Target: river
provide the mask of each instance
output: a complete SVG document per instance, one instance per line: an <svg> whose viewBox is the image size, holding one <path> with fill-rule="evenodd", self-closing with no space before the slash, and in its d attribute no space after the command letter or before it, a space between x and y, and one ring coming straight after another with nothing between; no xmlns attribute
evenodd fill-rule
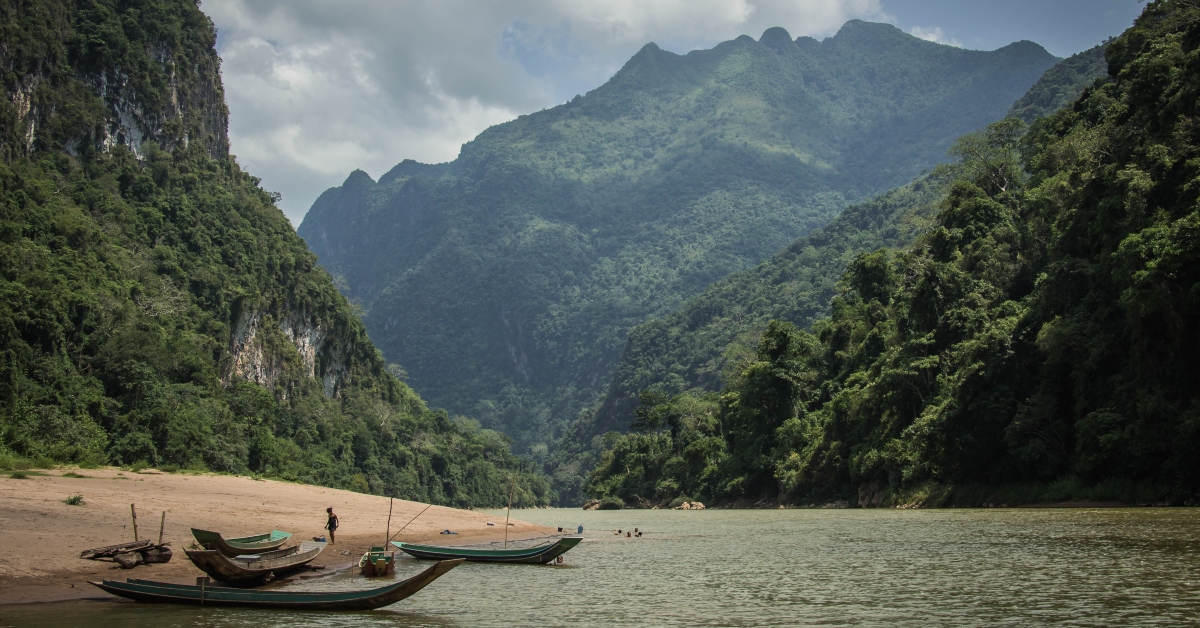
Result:
<svg viewBox="0 0 1200 628"><path fill-rule="evenodd" d="M379 626L782 626L1175 625L1200 623L1200 509L1188 508L1088 509L581 511L577 509L524 510L514 514L524 520L571 529L584 525L586 541L566 555L562 566L464 564L412 597L386 609L363 613L304 613L142 605L123 601L92 601L0 607L0 624L18 627L190 627ZM348 573L294 585L304 589L363 588L380 584ZM397 578L414 574L424 563L398 559ZM646 532L641 538L617 537L611 532L636 527Z"/></svg>

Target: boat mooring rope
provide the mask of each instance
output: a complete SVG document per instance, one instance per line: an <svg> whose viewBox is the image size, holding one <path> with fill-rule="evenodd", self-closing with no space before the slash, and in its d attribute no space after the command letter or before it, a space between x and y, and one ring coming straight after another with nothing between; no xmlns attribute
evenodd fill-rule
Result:
<svg viewBox="0 0 1200 628"><path fill-rule="evenodd" d="M67 586L74 589L74 584L70 582L45 577L14 566L0 559L0 564L4 565L5 568L22 573L28 576L49 582L55 584Z"/></svg>

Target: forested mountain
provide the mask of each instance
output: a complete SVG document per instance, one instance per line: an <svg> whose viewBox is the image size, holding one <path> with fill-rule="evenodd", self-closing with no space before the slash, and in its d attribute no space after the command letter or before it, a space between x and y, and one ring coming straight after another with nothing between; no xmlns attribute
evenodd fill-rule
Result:
<svg viewBox="0 0 1200 628"><path fill-rule="evenodd" d="M405 161L375 181L359 171L316 201L298 230L347 295L364 308L366 326L386 357L410 373L409 381L431 404L474 417L515 437L518 447L541 459L566 426L605 389L631 326L669 311L728 273L750 267L840 213L846 204L906 182L941 160L953 138L997 120L1056 60L1038 45L1022 41L992 52L970 51L922 41L888 25L852 21L823 42L769 28L758 41L745 37L681 56L648 44L606 84L561 106L491 128L463 147L457 160L436 166Z"/></svg>
<svg viewBox="0 0 1200 628"><path fill-rule="evenodd" d="M865 505L1042 501L1082 497L1178 503L1196 499L1200 478L1200 400L1194 384L1200 374L1200 202L1200 139L1194 123L1200 101L1200 1L1150 2L1133 27L1107 45L1108 79L1086 90L1071 106L1038 121L1026 135L1022 122L1013 117L957 142L957 160L933 228L909 247L862 253L850 263L830 315L806 332L787 322L772 321L758 339L754 354L731 369L720 391L644 396L636 412L635 433L612 440L588 486L590 494L639 504L700 496L730 501L807 503L846 499Z"/></svg>
<svg viewBox="0 0 1200 628"><path fill-rule="evenodd" d="M347 302L264 189L228 155L227 121L213 27L193 0L0 0L0 61L4 93L0 109L0 462L21 456L50 462L140 463L272 476L455 505L503 504L510 474L520 474L518 501L529 506L551 501L547 481L510 453L504 437L430 410L415 393L391 374Z"/></svg>
<svg viewBox="0 0 1200 628"><path fill-rule="evenodd" d="M579 443L610 430L625 431L633 419L639 393L652 389L668 397L695 387L717 390L729 367L753 352L761 334L771 320L788 321L805 330L829 313L831 300L837 293L837 284L850 261L859 254L883 247L905 247L931 226L948 188L945 174L922 175L909 184L849 208L823 228L801 238L756 267L725 277L666 316L633 327L610 385L594 417L585 416L570 437ZM1051 68L1011 107L1009 114L1030 123L1071 103L1088 86L1108 74L1102 45L1067 58Z"/></svg>

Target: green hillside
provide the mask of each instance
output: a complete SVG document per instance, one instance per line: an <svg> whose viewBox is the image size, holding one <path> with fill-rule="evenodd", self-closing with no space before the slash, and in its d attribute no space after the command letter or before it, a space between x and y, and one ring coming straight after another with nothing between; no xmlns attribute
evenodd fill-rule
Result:
<svg viewBox="0 0 1200 628"><path fill-rule="evenodd" d="M633 434L610 440L587 489L595 497L618 497L629 503L663 503L686 494L748 504L848 500L862 505L1014 503L1082 498L1179 503L1197 498L1200 403L1194 384L1200 373L1195 329L1200 320L1200 186L1200 143L1193 128L1200 94L1200 5L1193 1L1151 2L1131 29L1107 45L1109 80L1086 90L1071 106L1037 122L1027 135L1016 118L960 139L954 152L959 160L932 229L908 248L861 253L849 266L829 317L807 331L773 320L759 338L754 354L731 369L720 392L643 396Z"/></svg>
<svg viewBox="0 0 1200 628"><path fill-rule="evenodd" d="M0 99L0 439L0 462L5 465L65 462L135 464L256 474L462 506L504 504L510 474L519 475L519 503L544 505L554 498L545 479L511 454L505 437L429 409L413 391L390 374L358 318L255 177L243 172L228 152L227 125L213 25L192 0L2 1L0 7L5 98Z"/></svg>
<svg viewBox="0 0 1200 628"><path fill-rule="evenodd" d="M842 274L855 255L882 247L905 247L930 227L948 188L945 173L921 176L909 184L849 208L823 228L801 238L752 269L731 274L685 302L678 310L633 327L608 390L593 416L585 416L569 437L572 449L609 430L625 431L633 419L639 393L652 389L669 396L694 388L717 390L731 366L752 353L769 320L789 321L803 330L827 315ZM1102 45L1067 58L1051 68L1011 107L1009 114L1030 122L1070 104L1087 87L1108 73Z"/></svg>
<svg viewBox="0 0 1200 628"><path fill-rule="evenodd" d="M432 404L503 430L537 460L607 385L630 328L648 318L665 314L729 273L748 268L839 214L846 205L903 183L942 160L953 138L998 119L1056 60L1033 42L1019 42L988 53L927 43L888 25L853 21L822 43L770 28L759 41L745 37L681 56L648 44L603 86L571 102L494 127L463 146L458 160L437 166L405 161L375 182L359 171L316 201L298 230L346 295L364 308L367 328L387 359L410 373L409 383Z"/></svg>

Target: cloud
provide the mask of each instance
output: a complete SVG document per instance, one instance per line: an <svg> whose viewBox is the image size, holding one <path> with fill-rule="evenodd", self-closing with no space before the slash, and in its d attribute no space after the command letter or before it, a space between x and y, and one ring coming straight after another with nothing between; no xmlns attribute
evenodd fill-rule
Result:
<svg viewBox="0 0 1200 628"><path fill-rule="evenodd" d="M377 177L404 158L436 163L453 159L462 145L487 127L559 103L602 84L648 41L680 53L747 34L756 37L769 26L784 26L793 35L832 35L847 19L860 18L890 21L877 0L511 0L506 2L357 0L205 0L201 6L218 27L218 45L231 115L230 130L233 151L246 169L263 179L263 186L282 193L284 211L297 224L316 196L358 167Z"/></svg>
<svg viewBox="0 0 1200 628"><path fill-rule="evenodd" d="M941 27L929 27L913 26L909 32L914 36L924 40L956 47L963 47L962 42L954 38L947 38Z"/></svg>

